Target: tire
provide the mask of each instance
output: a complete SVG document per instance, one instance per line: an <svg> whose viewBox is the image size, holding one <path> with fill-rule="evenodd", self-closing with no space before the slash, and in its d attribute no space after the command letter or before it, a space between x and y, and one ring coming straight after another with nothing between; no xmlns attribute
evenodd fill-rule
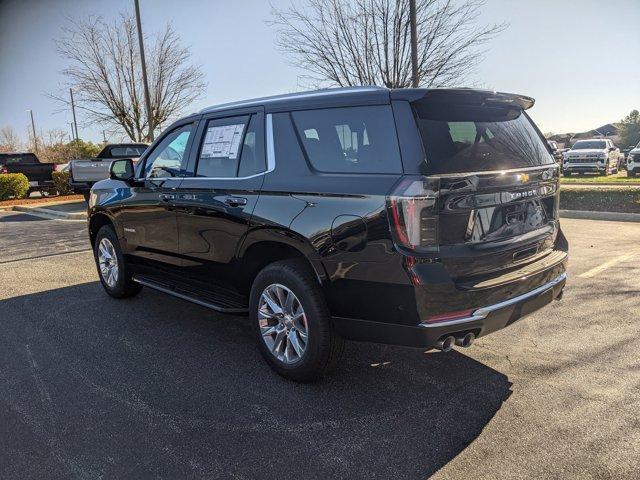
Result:
<svg viewBox="0 0 640 480"><path fill-rule="evenodd" d="M265 267L257 276L252 285L249 304L251 320L260 352L270 367L280 375L294 381L305 382L319 379L338 364L344 348L344 340L335 333L323 293L309 265L303 260L287 260L273 263ZM297 320L292 316L279 316L263 297L263 293L273 299L278 299L278 292L282 293L281 299L286 299L291 292L295 296L289 313L301 313L298 307L302 307L302 316ZM295 336L295 342L302 351L301 356L293 345ZM284 335L281 342L277 345L278 335ZM274 330L271 334L263 335L269 329ZM290 353L290 358L286 359L287 348ZM306 329L306 341L303 333Z"/></svg>
<svg viewBox="0 0 640 480"><path fill-rule="evenodd" d="M131 274L123 256L116 233L110 225L105 225L99 230L94 243L94 257L101 284L107 293L114 298L125 298L132 297L139 293L142 287L140 284L133 282ZM115 258L115 273L111 268L112 276L106 275L101 267L101 254L105 251L109 254L109 258ZM108 271L110 267L105 267Z"/></svg>
<svg viewBox="0 0 640 480"><path fill-rule="evenodd" d="M628 170L627 173L628 177L636 177L636 173L635 170Z"/></svg>

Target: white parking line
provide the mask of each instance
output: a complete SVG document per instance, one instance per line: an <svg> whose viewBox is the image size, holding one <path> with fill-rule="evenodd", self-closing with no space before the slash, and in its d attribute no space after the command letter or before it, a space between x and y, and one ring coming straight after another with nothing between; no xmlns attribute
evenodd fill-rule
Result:
<svg viewBox="0 0 640 480"><path fill-rule="evenodd" d="M619 263L630 259L638 255L638 253L628 253L612 259L592 269L579 275L579 278L591 278L597 275L603 271Z"/></svg>

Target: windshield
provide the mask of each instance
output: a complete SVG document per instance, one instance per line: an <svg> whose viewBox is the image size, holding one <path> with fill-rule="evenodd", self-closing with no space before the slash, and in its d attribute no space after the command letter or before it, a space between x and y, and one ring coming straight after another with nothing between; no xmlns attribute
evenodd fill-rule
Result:
<svg viewBox="0 0 640 480"><path fill-rule="evenodd" d="M606 148L606 142L602 141L579 141L574 144L575 145L571 148L575 150L586 149L602 149Z"/></svg>
<svg viewBox="0 0 640 480"><path fill-rule="evenodd" d="M413 103L415 114L425 148L430 173L465 173L479 171L491 171L531 167L554 164L554 160L543 140L526 115L518 108L455 105L425 101Z"/></svg>

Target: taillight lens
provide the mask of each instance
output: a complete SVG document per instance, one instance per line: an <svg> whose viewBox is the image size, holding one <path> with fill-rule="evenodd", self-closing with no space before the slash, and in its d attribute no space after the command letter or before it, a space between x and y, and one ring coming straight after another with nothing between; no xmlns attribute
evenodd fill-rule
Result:
<svg viewBox="0 0 640 480"><path fill-rule="evenodd" d="M438 197L440 182L439 177L424 177L408 176L402 178L387 197L387 204L389 212L389 219L393 238L398 246L417 252L431 252L438 251Z"/></svg>

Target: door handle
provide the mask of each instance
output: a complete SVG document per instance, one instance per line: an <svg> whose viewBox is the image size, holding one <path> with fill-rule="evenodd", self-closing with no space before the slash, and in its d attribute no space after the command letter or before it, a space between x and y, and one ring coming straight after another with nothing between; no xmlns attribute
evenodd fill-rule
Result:
<svg viewBox="0 0 640 480"><path fill-rule="evenodd" d="M160 194L159 197L162 201L167 202L168 202L175 199L175 195L173 194Z"/></svg>
<svg viewBox="0 0 640 480"><path fill-rule="evenodd" d="M230 206L233 207L244 206L248 203L246 198L238 197L226 197L225 199L225 203Z"/></svg>

